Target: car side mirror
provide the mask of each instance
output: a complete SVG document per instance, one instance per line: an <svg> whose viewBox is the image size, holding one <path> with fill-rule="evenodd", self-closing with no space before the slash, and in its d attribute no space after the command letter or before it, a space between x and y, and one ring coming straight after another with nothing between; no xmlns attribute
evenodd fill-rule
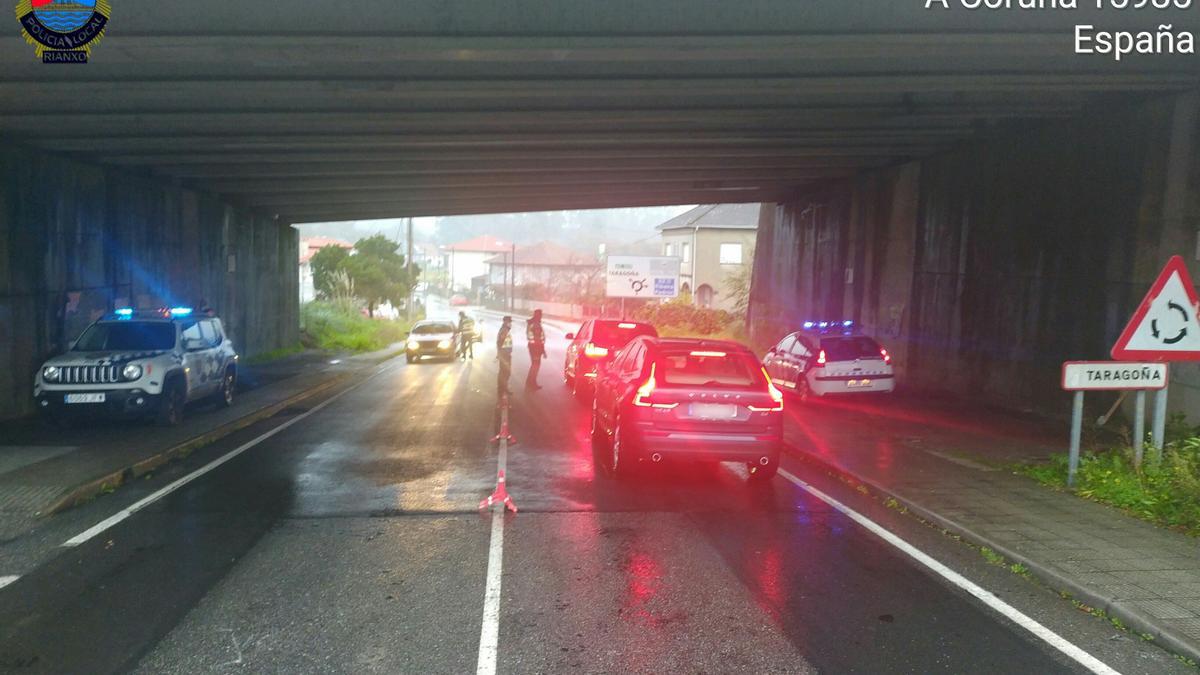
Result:
<svg viewBox="0 0 1200 675"><path fill-rule="evenodd" d="M573 340L575 338L575 334L571 332L569 332L565 334L565 339L569 340Z"/></svg>

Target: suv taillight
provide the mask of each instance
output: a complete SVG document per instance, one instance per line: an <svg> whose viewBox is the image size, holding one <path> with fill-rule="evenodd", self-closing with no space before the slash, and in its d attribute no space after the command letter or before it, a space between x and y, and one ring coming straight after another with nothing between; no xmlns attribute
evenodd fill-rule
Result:
<svg viewBox="0 0 1200 675"><path fill-rule="evenodd" d="M634 405L640 407L648 407L668 409L677 407L679 403L661 403L652 401L652 395L657 386L655 376L656 368L656 364L652 364L650 374L647 380L640 386L635 394L633 401Z"/></svg>
<svg viewBox="0 0 1200 675"><path fill-rule="evenodd" d="M765 369L766 368L762 368L763 375L767 384L768 392L772 400L772 407L761 407L749 405L747 406L749 410L756 412L782 411L783 407L784 397L782 391L775 387L771 378Z"/></svg>
<svg viewBox="0 0 1200 675"><path fill-rule="evenodd" d="M891 357L886 348L881 347L880 352L881 356L886 364L891 364Z"/></svg>
<svg viewBox="0 0 1200 675"><path fill-rule="evenodd" d="M826 365L827 361L826 353L824 349L820 349L816 362L816 367L822 367Z"/></svg>

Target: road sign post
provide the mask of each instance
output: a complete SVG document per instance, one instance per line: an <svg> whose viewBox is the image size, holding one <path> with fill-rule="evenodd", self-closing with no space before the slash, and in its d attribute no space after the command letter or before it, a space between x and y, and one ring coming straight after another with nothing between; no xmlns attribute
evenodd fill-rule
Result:
<svg viewBox="0 0 1200 675"><path fill-rule="evenodd" d="M1062 372L1062 389L1074 392L1073 396L1067 483L1068 487L1074 487L1079 463L1082 428L1084 391L1109 391L1136 390L1136 416L1134 422L1134 441L1135 461L1140 466L1142 453L1140 440L1144 435L1145 391L1150 390L1161 391L1165 388L1169 375L1166 363L1151 362L1125 362L1080 361L1063 363Z"/></svg>
<svg viewBox="0 0 1200 675"><path fill-rule="evenodd" d="M1069 461L1067 483L1068 487L1074 487L1079 461L1084 394L1083 389L1074 392L1072 411L1072 417L1069 454Z"/></svg>
<svg viewBox="0 0 1200 675"><path fill-rule="evenodd" d="M1145 390L1140 390L1136 392L1135 403L1135 417L1133 427L1133 447L1135 459L1135 466L1140 468L1142 462L1145 431L1144 427L1145 407Z"/></svg>

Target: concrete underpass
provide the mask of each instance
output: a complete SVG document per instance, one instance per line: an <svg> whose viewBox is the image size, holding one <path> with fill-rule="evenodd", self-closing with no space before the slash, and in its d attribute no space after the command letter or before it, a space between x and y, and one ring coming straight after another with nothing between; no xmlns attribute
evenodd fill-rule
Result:
<svg viewBox="0 0 1200 675"><path fill-rule="evenodd" d="M1200 11L1026 10L943 10L924 1L572 2L545 0L251 4L119 1L87 65L42 64L13 23L0 34L0 429L9 447L63 448L66 454L0 471L0 667L104 672L287 671L420 672L699 671L802 672L967 671L984 662L1011 672L1183 672L1200 652L1200 576L1194 540L997 470L1001 462L1043 460L1063 448L1068 399L1058 385L1064 359L1102 359L1166 258L1178 254L1200 275L1200 64L1194 54L1075 54L1076 25L1114 31L1197 31ZM788 405L781 474L759 492L745 486L746 467L687 468L621 484L598 467L590 413L557 384L517 397L510 412L519 442L504 461L493 438L495 347L470 363L403 365L389 354L307 356L263 377L244 405L173 430L45 430L29 422L38 367L99 315L121 305L208 305L220 316L244 358L299 343L297 224L348 220L717 203L762 203L747 324L754 340L769 344L807 319L853 318L890 348L909 403ZM87 480L88 499L46 487L79 448L94 462L143 449L156 457ZM496 525L476 512L505 462L521 513ZM1179 363L1171 368L1171 406L1200 422L1200 369ZM554 322L544 379L556 380L571 324ZM1129 633L1061 601L1061 592L1128 624ZM944 394L964 407L924 407L925 395ZM11 506L30 494L55 508ZM999 604L982 604L970 583L991 591ZM529 367L518 330L516 371ZM979 549L997 552L1004 567L981 560Z"/></svg>

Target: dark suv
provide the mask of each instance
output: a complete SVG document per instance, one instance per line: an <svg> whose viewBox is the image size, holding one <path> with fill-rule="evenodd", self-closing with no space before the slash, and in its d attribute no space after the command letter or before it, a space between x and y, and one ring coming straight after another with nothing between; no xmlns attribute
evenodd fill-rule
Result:
<svg viewBox="0 0 1200 675"><path fill-rule="evenodd" d="M652 325L645 323L620 320L592 319L583 323L577 333L567 333L566 338L571 341L566 350L563 373L566 384L571 387L576 396L583 399L591 395L594 380L597 374L597 365L603 362L634 338L645 335L655 337L658 333Z"/></svg>
<svg viewBox="0 0 1200 675"><path fill-rule="evenodd" d="M617 476L629 474L643 461L658 462L665 458L745 462L753 480L768 480L778 469L782 437L783 395L770 381L750 349L734 342L695 339L640 337L630 342L608 363L601 367L596 383L592 420L592 442L597 464Z"/></svg>

